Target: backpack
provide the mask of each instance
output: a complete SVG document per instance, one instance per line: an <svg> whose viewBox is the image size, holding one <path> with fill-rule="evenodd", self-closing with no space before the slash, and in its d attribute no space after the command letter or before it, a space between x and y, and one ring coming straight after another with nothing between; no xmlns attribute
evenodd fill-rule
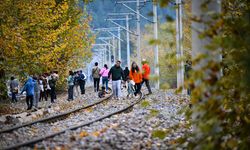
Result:
<svg viewBox="0 0 250 150"><path fill-rule="evenodd" d="M74 81L74 85L78 85L79 79L79 77L77 76L75 76L74 79L73 83Z"/></svg>
<svg viewBox="0 0 250 150"><path fill-rule="evenodd" d="M55 81L56 83L55 78L54 80L53 78L49 80L49 86L51 87L55 87Z"/></svg>
<svg viewBox="0 0 250 150"><path fill-rule="evenodd" d="M85 75L84 74L80 74L79 79L82 81L86 80L85 79Z"/></svg>
<svg viewBox="0 0 250 150"><path fill-rule="evenodd" d="M92 77L95 78L100 78L100 73L99 75L100 70L97 66L96 68L93 68L92 71Z"/></svg>

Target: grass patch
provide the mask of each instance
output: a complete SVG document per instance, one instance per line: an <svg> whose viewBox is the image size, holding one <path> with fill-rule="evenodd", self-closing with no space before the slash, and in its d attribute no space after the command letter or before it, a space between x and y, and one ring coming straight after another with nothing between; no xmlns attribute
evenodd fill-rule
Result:
<svg viewBox="0 0 250 150"><path fill-rule="evenodd" d="M165 138L168 133L167 129L166 131L164 130L154 130L152 133L152 137L154 138L158 138L162 140Z"/></svg>
<svg viewBox="0 0 250 150"><path fill-rule="evenodd" d="M159 110L151 109L150 111L150 115L151 117L155 117L159 114Z"/></svg>
<svg viewBox="0 0 250 150"><path fill-rule="evenodd" d="M147 100L143 100L141 103L141 107L145 108L149 106L150 106L150 102Z"/></svg>

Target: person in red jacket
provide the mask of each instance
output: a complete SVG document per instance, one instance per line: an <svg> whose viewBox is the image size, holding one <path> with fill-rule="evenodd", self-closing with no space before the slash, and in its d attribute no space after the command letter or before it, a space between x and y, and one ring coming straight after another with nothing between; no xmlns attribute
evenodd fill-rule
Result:
<svg viewBox="0 0 250 150"><path fill-rule="evenodd" d="M134 81L135 83L135 96L139 93L140 93L141 88L142 76L142 75L138 66L134 61L131 66L131 69L129 75L130 79Z"/></svg>
<svg viewBox="0 0 250 150"><path fill-rule="evenodd" d="M147 88L149 93L147 94L152 94L152 93L149 82L150 74L150 67L147 63L146 59L143 59L142 62L142 66L143 64L142 69L142 80L141 87L145 81L146 85Z"/></svg>

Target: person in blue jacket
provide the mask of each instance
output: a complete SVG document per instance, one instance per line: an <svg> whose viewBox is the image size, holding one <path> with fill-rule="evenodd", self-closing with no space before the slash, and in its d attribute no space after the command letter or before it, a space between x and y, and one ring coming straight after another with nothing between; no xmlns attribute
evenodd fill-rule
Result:
<svg viewBox="0 0 250 150"><path fill-rule="evenodd" d="M32 108L34 96L34 91L35 83L36 83L30 76L24 86L23 91L22 89L21 95L25 90L26 92L26 102L28 107L27 110L33 109Z"/></svg>

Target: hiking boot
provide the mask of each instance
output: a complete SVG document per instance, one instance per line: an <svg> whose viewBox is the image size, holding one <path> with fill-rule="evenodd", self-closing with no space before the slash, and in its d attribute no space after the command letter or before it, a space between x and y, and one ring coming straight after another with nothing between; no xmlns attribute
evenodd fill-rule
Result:
<svg viewBox="0 0 250 150"><path fill-rule="evenodd" d="M150 92L146 95L150 95L154 93Z"/></svg>

